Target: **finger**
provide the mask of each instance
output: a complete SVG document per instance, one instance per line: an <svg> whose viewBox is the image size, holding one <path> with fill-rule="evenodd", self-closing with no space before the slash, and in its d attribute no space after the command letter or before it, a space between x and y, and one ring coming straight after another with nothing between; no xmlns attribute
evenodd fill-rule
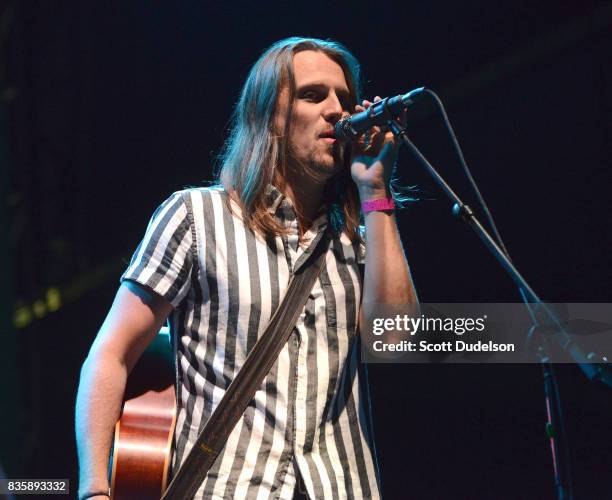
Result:
<svg viewBox="0 0 612 500"><path fill-rule="evenodd" d="M366 108L360 105L356 105L355 107L355 111L358 112L364 111Z"/></svg>
<svg viewBox="0 0 612 500"><path fill-rule="evenodd" d="M371 144L374 149L378 151L382 146L385 140L385 134L381 127L373 127L373 133L371 139Z"/></svg>
<svg viewBox="0 0 612 500"><path fill-rule="evenodd" d="M379 96L375 96L377 97L374 97L374 102L377 102L383 99Z"/></svg>
<svg viewBox="0 0 612 500"><path fill-rule="evenodd" d="M371 106L372 102L367 100L363 100L362 102L362 106L364 106L366 108L370 106Z"/></svg>

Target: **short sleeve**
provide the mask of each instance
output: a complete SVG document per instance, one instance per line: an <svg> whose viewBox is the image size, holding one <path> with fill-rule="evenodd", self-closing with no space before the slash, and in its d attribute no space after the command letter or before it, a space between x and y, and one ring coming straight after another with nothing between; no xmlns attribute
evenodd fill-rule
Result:
<svg viewBox="0 0 612 500"><path fill-rule="evenodd" d="M177 192L161 204L154 213L150 221L143 239L132 257L130 264L120 280L130 280L149 287L155 292L170 302L176 308L186 295L189 289L193 269L196 262L193 228L193 217L188 202L182 192Z"/></svg>

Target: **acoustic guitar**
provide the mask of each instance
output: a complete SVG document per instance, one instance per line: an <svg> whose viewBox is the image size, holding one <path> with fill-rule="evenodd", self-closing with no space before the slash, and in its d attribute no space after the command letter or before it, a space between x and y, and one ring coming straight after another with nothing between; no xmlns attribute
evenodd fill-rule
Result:
<svg viewBox="0 0 612 500"><path fill-rule="evenodd" d="M128 378L122 414L115 427L115 433L109 468L112 499L117 500L129 499L148 500L159 500L167 486L169 470L171 463L173 436L176 418L174 379L174 364L168 328L163 328L141 357Z"/></svg>

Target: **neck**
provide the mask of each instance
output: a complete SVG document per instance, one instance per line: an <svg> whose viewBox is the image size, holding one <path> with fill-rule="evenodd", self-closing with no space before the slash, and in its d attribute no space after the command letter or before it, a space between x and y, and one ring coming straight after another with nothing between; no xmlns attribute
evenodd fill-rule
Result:
<svg viewBox="0 0 612 500"><path fill-rule="evenodd" d="M319 181L304 173L295 173L294 169L289 169L287 179L284 179L280 188L284 195L288 197L296 209L301 234L307 231L320 208L322 204L323 193L326 183Z"/></svg>

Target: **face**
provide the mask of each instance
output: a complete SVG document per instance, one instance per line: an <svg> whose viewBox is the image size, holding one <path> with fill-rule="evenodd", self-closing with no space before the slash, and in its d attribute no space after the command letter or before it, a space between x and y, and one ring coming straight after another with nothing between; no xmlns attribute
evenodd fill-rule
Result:
<svg viewBox="0 0 612 500"><path fill-rule="evenodd" d="M327 179L333 176L342 166L342 147L334 137L334 124L344 115L349 113L350 93L341 66L322 52L308 50L296 53L293 60L293 69L296 87L290 126L289 144L292 160L288 163L295 168L310 168L318 176ZM281 91L277 116L277 127L283 131L288 102L288 88Z"/></svg>

